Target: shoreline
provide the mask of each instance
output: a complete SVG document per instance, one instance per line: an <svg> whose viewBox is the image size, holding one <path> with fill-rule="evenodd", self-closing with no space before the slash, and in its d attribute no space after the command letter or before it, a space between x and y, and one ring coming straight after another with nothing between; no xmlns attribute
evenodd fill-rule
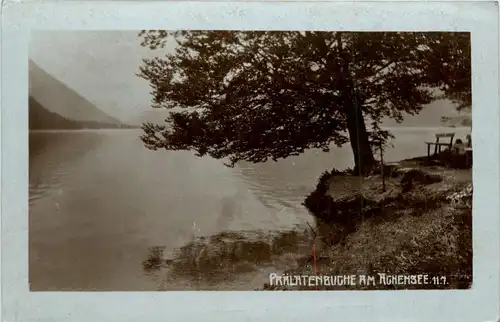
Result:
<svg viewBox="0 0 500 322"><path fill-rule="evenodd" d="M349 285L333 287L319 286L322 290L372 290L407 289L469 289L472 283L472 169L456 169L427 162L427 157L415 157L384 165L385 179L385 191L382 187L380 169L366 178L353 177L348 171L326 171L319 179L315 190L305 198L304 205L315 219L315 238L313 242L315 248L316 266L312 255L301 259L302 265L294 269L286 270L283 274L292 276L337 275L376 276L381 273L392 275L427 275L446 279L444 284L378 285ZM304 285L270 285L266 283L262 290L312 290Z"/></svg>
<svg viewBox="0 0 500 322"><path fill-rule="evenodd" d="M472 282L472 169L456 169L426 161L428 157L415 157L384 165L385 181L385 192L382 186L380 170L364 178L352 176L348 171L326 171L319 179L315 189L305 198L303 204L314 219L309 227L269 234L258 231L224 231L211 236L196 238L168 255L161 249L153 249L143 265L145 271L162 270L165 275L163 280L169 285L176 281L193 284L194 289L212 290L224 286L230 288L245 279L251 281L251 290L381 290L408 289L469 289ZM368 286L352 284L312 288L301 284L269 286L269 277L271 273L292 276L371 276L377 279L380 273L390 276L424 276L427 281L446 280L445 284L439 285L428 283L382 283ZM203 277L209 278L203 284ZM316 256L315 266L313 248Z"/></svg>

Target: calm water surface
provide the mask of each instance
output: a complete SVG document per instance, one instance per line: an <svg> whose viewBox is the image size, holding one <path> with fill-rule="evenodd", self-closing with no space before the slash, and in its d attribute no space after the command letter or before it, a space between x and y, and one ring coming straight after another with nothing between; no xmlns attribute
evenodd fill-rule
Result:
<svg viewBox="0 0 500 322"><path fill-rule="evenodd" d="M330 154L311 150L298 157L292 157L282 161L259 164L240 163L234 168L225 167L222 162L208 157L200 159L190 152L162 151L153 152L146 149L138 138L140 132L136 130L103 130L99 131L30 132L29 218L30 230L29 270L31 290L53 291L60 290L139 291L195 288L216 289L254 289L266 282L268 273L277 269L276 262L269 259L279 253L281 262L286 266L281 249L293 241L298 245L306 242L289 232L305 229L313 220L301 204L307 194L313 190L320 175L325 169L351 167L352 154L348 147L334 148ZM230 250L237 260L224 262L233 268L218 275L213 267L223 265L210 259L211 271L203 273L189 268L201 264L188 258L197 249L192 245L195 240L211 240L222 233L242 234L232 241L236 248ZM384 157L389 161L426 154L424 141L431 140L438 129L404 128L393 131L397 138ZM145 272L143 264L153 246L162 246L166 254L186 260L177 269L176 278L166 278L164 272L154 274ZM234 264L246 256L254 259L250 268L234 268ZM264 237L274 234L276 247L265 248L273 239ZM469 129L452 129L460 136L465 136ZM301 253L299 246L288 251ZM210 251L202 247L201 252L206 255ZM200 247L194 258L200 258Z"/></svg>

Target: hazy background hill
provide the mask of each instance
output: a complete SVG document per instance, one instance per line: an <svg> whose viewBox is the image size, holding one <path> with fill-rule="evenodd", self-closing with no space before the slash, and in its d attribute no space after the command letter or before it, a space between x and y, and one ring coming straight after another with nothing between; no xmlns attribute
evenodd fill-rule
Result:
<svg viewBox="0 0 500 322"><path fill-rule="evenodd" d="M471 127L472 125L472 116L470 115L458 115L460 116L447 117L443 117L442 123L447 126L462 127Z"/></svg>
<svg viewBox="0 0 500 322"><path fill-rule="evenodd" d="M43 106L35 99L31 96L29 96L29 130L45 130L62 129L66 130L77 129L92 129L115 128L131 128L132 126L123 124L105 123L90 121L76 121L68 119L50 111Z"/></svg>
<svg viewBox="0 0 500 322"><path fill-rule="evenodd" d="M40 104L40 103L30 95L29 100L29 130L56 129L78 129L82 127L77 123L79 122L69 120L55 113L49 111Z"/></svg>
<svg viewBox="0 0 500 322"><path fill-rule="evenodd" d="M463 126L469 126L472 122L472 117L470 111L458 112L455 104L448 100L437 100L423 107L419 114L415 115L404 114L404 120L402 123L398 123L394 120L389 118L385 118L382 123L383 126L388 127L431 127L454 126L460 127Z"/></svg>
<svg viewBox="0 0 500 322"><path fill-rule="evenodd" d="M107 114L99 109L89 101L78 93L46 72L30 60L29 65L29 127L31 130L42 129L72 129L95 128L126 128L130 126L124 124L119 120Z"/></svg>

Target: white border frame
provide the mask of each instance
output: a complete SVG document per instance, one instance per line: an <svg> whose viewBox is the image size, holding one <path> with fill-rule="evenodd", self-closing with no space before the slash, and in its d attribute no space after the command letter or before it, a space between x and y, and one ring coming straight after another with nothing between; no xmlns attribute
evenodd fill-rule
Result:
<svg viewBox="0 0 500 322"><path fill-rule="evenodd" d="M498 10L496 2L269 2L133 2L101 1L97 2L61 1L50 3L27 2L4 3L2 12L1 57L1 163L2 265L3 321L149 321L305 321L310 319L332 321L492 321L498 318L499 288L499 195L499 141ZM28 72L28 46L31 29L103 30L118 29L136 30L145 29L254 29L379 30L435 30L472 32L473 66L474 207L473 212L474 242L474 282L471 291L398 291L270 292L127 292L89 293L29 292L28 281L28 114Z"/></svg>

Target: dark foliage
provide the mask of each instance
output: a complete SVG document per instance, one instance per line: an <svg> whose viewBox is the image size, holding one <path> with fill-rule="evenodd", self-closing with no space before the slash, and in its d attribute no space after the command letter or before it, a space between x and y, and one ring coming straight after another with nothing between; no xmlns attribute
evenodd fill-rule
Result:
<svg viewBox="0 0 500 322"><path fill-rule="evenodd" d="M471 48L470 33L462 32L460 33L453 33L453 37L449 37L448 33L434 33L428 44L429 52L427 59L423 61L427 64L427 74L431 83L440 88L443 92L443 97L451 100L458 105L459 110L472 107L471 68Z"/></svg>
<svg viewBox="0 0 500 322"><path fill-rule="evenodd" d="M371 148L375 141L377 145L389 138L391 134L379 128L381 119L388 116L401 122L405 113L414 114L435 98L436 88L440 88L447 97L467 101L470 90L470 53L466 50L469 45L469 33L367 32L183 31L173 32L151 30L141 32L142 45L155 49L162 47L169 41L177 43L174 51L160 58L145 60L138 76L150 81L154 107L184 109L172 112L166 121L168 126L144 124L142 140L150 149L191 150L220 159L227 158L230 166L239 161L261 162L297 155L310 148L316 148L328 151L332 144L340 146L350 141L354 156L355 172L371 170L375 162Z"/></svg>

